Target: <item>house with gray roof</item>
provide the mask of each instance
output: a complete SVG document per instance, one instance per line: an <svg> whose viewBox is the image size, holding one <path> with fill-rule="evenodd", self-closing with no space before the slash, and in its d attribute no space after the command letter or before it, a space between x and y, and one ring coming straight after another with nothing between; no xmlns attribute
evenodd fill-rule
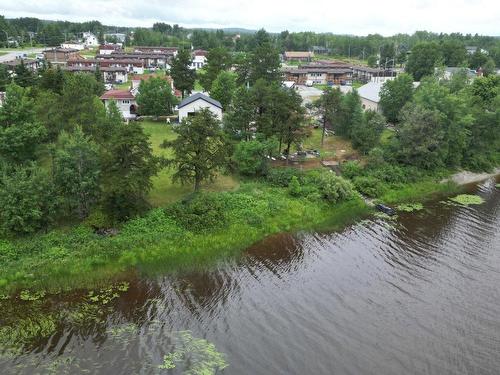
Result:
<svg viewBox="0 0 500 375"><path fill-rule="evenodd" d="M388 77L384 80L374 80L358 88L357 91L361 99L362 107L365 110L382 111L379 105L380 99L380 92L382 88L386 81L393 79L394 78ZM415 88L419 86L420 82L413 82L413 87Z"/></svg>
<svg viewBox="0 0 500 375"><path fill-rule="evenodd" d="M181 102L178 106L179 118L179 122L188 117L194 115L198 111L206 108L210 110L219 120L222 120L222 106L220 102L204 94L200 93L196 93L181 101Z"/></svg>

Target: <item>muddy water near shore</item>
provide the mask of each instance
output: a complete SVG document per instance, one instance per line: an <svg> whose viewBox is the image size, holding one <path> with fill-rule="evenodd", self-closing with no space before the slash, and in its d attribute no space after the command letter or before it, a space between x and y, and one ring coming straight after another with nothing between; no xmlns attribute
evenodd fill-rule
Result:
<svg viewBox="0 0 500 375"><path fill-rule="evenodd" d="M152 278L137 277L101 290L77 292L60 296L25 295L22 299L0 301L0 374L9 374L357 374L497 374L500 367L500 190L493 179L468 188L485 200L481 205L464 206L441 201L426 202L423 210L401 213L394 219L374 217L336 232L321 232L275 235L249 248L242 257L205 271Z"/></svg>

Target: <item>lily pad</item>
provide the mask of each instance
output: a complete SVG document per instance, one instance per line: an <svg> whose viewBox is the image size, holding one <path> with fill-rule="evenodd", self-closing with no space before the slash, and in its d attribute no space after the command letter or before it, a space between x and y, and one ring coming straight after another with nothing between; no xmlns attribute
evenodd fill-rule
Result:
<svg viewBox="0 0 500 375"><path fill-rule="evenodd" d="M425 207L420 203L404 203L406 204L401 204L397 206L397 209L398 211L409 212L419 211L423 209Z"/></svg>
<svg viewBox="0 0 500 375"><path fill-rule="evenodd" d="M461 194L453 198L450 198L450 200L456 203L467 206L472 205L479 205L483 203L484 203L484 199L479 196L475 195L463 194Z"/></svg>

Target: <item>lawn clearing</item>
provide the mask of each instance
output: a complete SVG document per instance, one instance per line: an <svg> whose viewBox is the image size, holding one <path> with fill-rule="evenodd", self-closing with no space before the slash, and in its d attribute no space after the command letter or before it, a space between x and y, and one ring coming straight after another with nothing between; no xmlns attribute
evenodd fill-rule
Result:
<svg viewBox="0 0 500 375"><path fill-rule="evenodd" d="M154 207L164 206L180 199L194 191L192 186L184 186L178 183L174 184L172 180L173 169L165 168L158 175L152 178L153 188L149 195L149 201ZM172 129L172 125L161 122L145 121L141 123L146 134L149 135L154 154L159 156L168 157L172 157L172 150L166 149L160 147L164 140L172 140L176 137ZM212 183L206 183L202 186L203 190L210 191L223 191L234 190L239 186L239 182L232 176L227 176L221 175Z"/></svg>

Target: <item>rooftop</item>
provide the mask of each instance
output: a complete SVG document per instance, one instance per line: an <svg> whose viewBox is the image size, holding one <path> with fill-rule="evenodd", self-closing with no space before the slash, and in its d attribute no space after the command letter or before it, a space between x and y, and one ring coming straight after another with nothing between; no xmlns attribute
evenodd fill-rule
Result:
<svg viewBox="0 0 500 375"><path fill-rule="evenodd" d="M106 92L99 98L102 100L114 100L118 99L120 100L135 99L135 98L131 92L127 90L110 90Z"/></svg>
<svg viewBox="0 0 500 375"><path fill-rule="evenodd" d="M208 96L201 93L197 93L181 101L181 102L178 106L179 109L189 104L198 100L203 100L217 107L222 109L222 106L220 102L216 100L211 98Z"/></svg>
<svg viewBox="0 0 500 375"><path fill-rule="evenodd" d="M313 52L303 51L286 51L285 53L285 57L292 58L301 58L305 57L307 58L315 56Z"/></svg>

